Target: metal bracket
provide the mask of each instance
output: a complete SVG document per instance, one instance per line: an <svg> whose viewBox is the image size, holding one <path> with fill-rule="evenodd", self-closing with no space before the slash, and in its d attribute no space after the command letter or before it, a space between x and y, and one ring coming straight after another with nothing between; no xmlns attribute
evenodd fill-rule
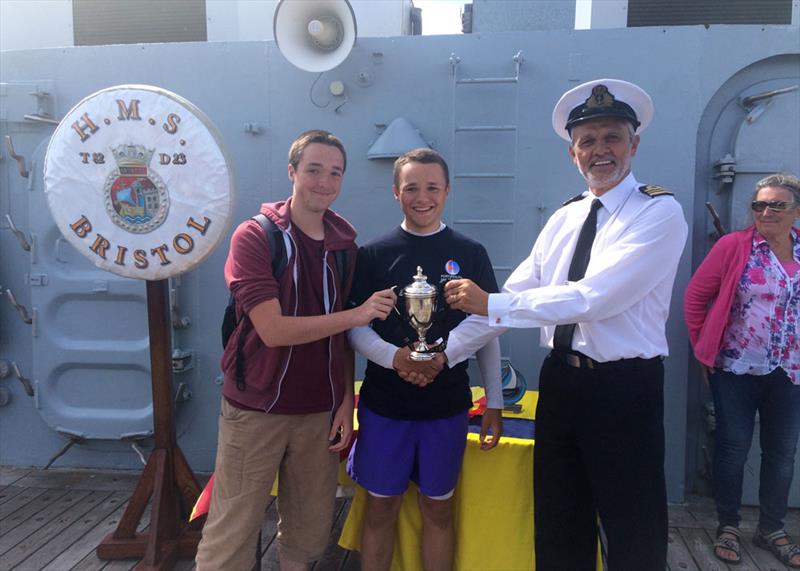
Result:
<svg viewBox="0 0 800 571"><path fill-rule="evenodd" d="M800 84L788 87L769 91L745 97L741 99L742 107L749 108L759 101L783 94L795 91L800 89Z"/></svg>
<svg viewBox="0 0 800 571"><path fill-rule="evenodd" d="M512 59L515 64L515 75L517 80L519 78L520 74L521 67L524 61L524 57L521 50L514 55Z"/></svg>
<svg viewBox="0 0 800 571"><path fill-rule="evenodd" d="M22 305L18 303L12 291L8 287L5 291L6 296L17 311L23 321L27 324L32 324L32 319L29 315L27 309Z"/></svg>
<svg viewBox="0 0 800 571"><path fill-rule="evenodd" d="M183 373L193 368L193 352L190 350L183 350L179 348L175 348L172 353L172 367L173 373Z"/></svg>
<svg viewBox="0 0 800 571"><path fill-rule="evenodd" d="M34 397L34 391L29 379L23 376L20 371L18 364L15 362L11 362L11 367L15 374L17 378L23 386L25 393L30 397Z"/></svg>
<svg viewBox="0 0 800 571"><path fill-rule="evenodd" d="M152 435L152 432L148 431L146 432L140 432L120 434L120 440L126 442L130 442L131 447L136 454L143 465L146 465L145 455L141 448L138 446L138 442L140 442Z"/></svg>
<svg viewBox="0 0 800 571"><path fill-rule="evenodd" d="M191 390L188 387L186 383L180 382L176 390L175 401L176 406L191 399L193 394Z"/></svg>
<svg viewBox="0 0 800 571"><path fill-rule="evenodd" d="M26 167L25 160L23 156L16 154L10 134L5 136L6 145L8 149L10 157L17 161L18 165L18 170L21 177L25 178L29 178L29 172Z"/></svg>
<svg viewBox="0 0 800 571"><path fill-rule="evenodd" d="M23 116L25 120L53 125L57 125L60 124L60 121L44 116L36 114L27 114Z"/></svg>
<svg viewBox="0 0 800 571"><path fill-rule="evenodd" d="M36 107L36 113L31 115L37 117L49 119L47 120L58 125L59 121L54 121L50 112L51 94L37 87L35 91L29 93L29 95L35 97L37 102ZM23 118L28 119L27 115Z"/></svg>
<svg viewBox="0 0 800 571"><path fill-rule="evenodd" d="M521 68L524 61L524 57L522 51L518 51L512 58L515 68L515 75L512 77L493 77L467 78L457 79L455 83L472 84L481 84L514 83L518 83L520 75ZM455 78L457 65L461 62L461 58L453 52L450 53L449 60L451 67L451 73Z"/></svg>
<svg viewBox="0 0 800 571"><path fill-rule="evenodd" d="M713 164L713 172L714 170L713 178L720 181L721 184L729 184L733 183L736 173L736 159L730 154L726 154L725 156Z"/></svg>
<svg viewBox="0 0 800 571"><path fill-rule="evenodd" d="M132 442L131 447L137 455L142 465L146 465L146 460L143 451L138 447L136 442Z"/></svg>
<svg viewBox="0 0 800 571"><path fill-rule="evenodd" d="M20 245L24 251L29 252L31 248L30 244L26 238L23 232L18 229L15 224L10 214L6 213L5 217L9 225L12 232L20 244Z"/></svg>
<svg viewBox="0 0 800 571"><path fill-rule="evenodd" d="M174 282L172 282L169 291L169 302L171 318L171 324L174 329L183 329L189 327L192 322L191 318L187 315L180 315L178 304L178 288L181 284L180 280L176 278Z"/></svg>
<svg viewBox="0 0 800 571"><path fill-rule="evenodd" d="M450 56L449 57L449 61L451 68L451 74L455 76L457 66L461 62L461 58L454 53L456 52L451 52Z"/></svg>
<svg viewBox="0 0 800 571"><path fill-rule="evenodd" d="M38 274L29 274L27 280L28 284L31 286L46 286L48 283L48 275L46 274L36 273Z"/></svg>
<svg viewBox="0 0 800 571"><path fill-rule="evenodd" d="M712 217L712 222L715 228L716 239L720 238L727 233L727 232L722 223L718 213L715 208L709 201L704 204Z"/></svg>
<svg viewBox="0 0 800 571"><path fill-rule="evenodd" d="M46 465L41 469L47 470L55 461L66 453L73 445L83 443L85 439L82 435L72 434L66 431L57 428L58 433L65 436L69 439L62 448L57 451L48 461Z"/></svg>

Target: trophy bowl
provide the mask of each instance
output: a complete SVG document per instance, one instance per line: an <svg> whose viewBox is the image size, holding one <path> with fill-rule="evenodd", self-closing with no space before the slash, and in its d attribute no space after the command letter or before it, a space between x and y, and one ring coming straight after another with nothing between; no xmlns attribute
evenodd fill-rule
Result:
<svg viewBox="0 0 800 571"><path fill-rule="evenodd" d="M434 358L435 353L431 351L426 341L425 336L432 324L437 304L437 288L427 282L427 276L423 275L422 268L418 266L416 274L413 278L413 282L401 290L398 296L404 299L405 319L414 329L418 336L417 341L412 342L410 358L416 361L428 361Z"/></svg>

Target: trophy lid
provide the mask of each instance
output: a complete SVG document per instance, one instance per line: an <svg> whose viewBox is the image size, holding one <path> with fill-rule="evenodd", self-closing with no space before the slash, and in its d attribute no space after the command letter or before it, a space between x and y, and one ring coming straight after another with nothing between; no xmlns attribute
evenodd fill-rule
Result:
<svg viewBox="0 0 800 571"><path fill-rule="evenodd" d="M415 280L404 288L404 295L408 297L419 298L429 298L435 296L437 293L437 288L427 282L427 276L422 274L422 268L418 265L416 275L412 277Z"/></svg>

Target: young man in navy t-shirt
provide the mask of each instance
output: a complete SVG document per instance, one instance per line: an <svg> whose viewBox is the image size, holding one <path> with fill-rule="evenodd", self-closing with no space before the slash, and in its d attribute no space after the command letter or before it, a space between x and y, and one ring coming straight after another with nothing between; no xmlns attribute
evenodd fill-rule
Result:
<svg viewBox="0 0 800 571"><path fill-rule="evenodd" d="M394 312L387 319L353 329L348 333L352 346L369 359L359 399L359 436L348 461L348 470L353 479L369 492L361 543L361 562L363 571L388 570L392 559L394 531L402 497L410 479L419 486L422 521L422 560L426 569L451 570L454 550L453 493L460 471L466 444L468 412L472 405L466 361L448 368L445 352L439 352L431 362L411 361L408 340L417 340L416 331ZM402 225L360 248L350 302L352 307L369 298L374 292L410 283L420 265L429 283L440 288L447 280L468 277L490 291L498 291L491 263L483 246L445 226L440 219L449 193L449 172L445 160L432 149L415 149L397 159L394 169L393 193L404 214ZM476 353L487 390L487 410L483 417L480 440L482 449L494 448L502 433L502 399L499 342L495 339ZM426 336L429 346L446 337L467 315L444 306Z"/></svg>

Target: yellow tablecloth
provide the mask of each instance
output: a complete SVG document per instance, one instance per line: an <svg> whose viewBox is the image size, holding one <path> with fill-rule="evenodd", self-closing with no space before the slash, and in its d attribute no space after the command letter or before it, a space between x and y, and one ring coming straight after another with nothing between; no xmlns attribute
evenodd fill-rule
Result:
<svg viewBox="0 0 800 571"><path fill-rule="evenodd" d="M455 510L456 545L454 571L530 571L535 570L533 538L533 440L521 438L504 437L494 450L480 451L478 434L469 433L461 476L454 495ZM420 543L422 524L417 501L417 487L412 483L404 495L395 536L395 545L391 571L417 571L421 569ZM361 531L366 503L366 491L356 485L356 492L338 544L346 549L359 550ZM537 391L528 391L521 401L522 411L517 414L504 412L504 417L533 419L538 395ZM598 571L603 570L598 551Z"/></svg>

